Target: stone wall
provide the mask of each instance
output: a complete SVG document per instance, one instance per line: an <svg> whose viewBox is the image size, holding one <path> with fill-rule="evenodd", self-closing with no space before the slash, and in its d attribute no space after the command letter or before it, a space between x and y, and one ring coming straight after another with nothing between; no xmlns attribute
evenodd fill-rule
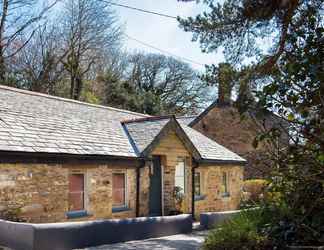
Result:
<svg viewBox="0 0 324 250"><path fill-rule="evenodd" d="M243 183L243 166L226 165L222 166L212 165L200 165L195 171L201 173L201 193L204 199L196 200L195 203L195 214L198 219L201 212L212 212L238 209L241 197L241 191ZM175 180L175 169L179 157L184 157L186 160L186 177L185 182L186 190L184 201L184 213L191 213L192 187L192 157L175 133L171 133L163 139L153 151L153 155L160 155L162 159L162 164L164 172L163 176L164 210L164 214L167 215L171 211L175 209L175 204L173 195ZM229 177L229 197L223 197L221 191L222 175L225 171Z"/></svg>
<svg viewBox="0 0 324 250"><path fill-rule="evenodd" d="M16 213L24 220L37 223L44 222L55 222L70 221L66 216L68 209L68 177L70 173L85 173L85 208L90 215L76 220L87 220L111 218L120 218L135 217L136 205L136 170L132 168L128 168L109 165L98 165L76 166L61 165L39 164L0 164L0 210L9 210ZM127 203L129 210L124 212L112 213L112 172L125 172L127 175Z"/></svg>
<svg viewBox="0 0 324 250"><path fill-rule="evenodd" d="M168 136L162 139L155 149L153 150L152 155L158 155L162 156L163 178L164 207L164 215L169 215L170 211L175 210L174 190L175 182L175 169L178 162L179 157L186 159L186 166L185 175L186 173L185 188L186 186L184 201L184 213L191 213L191 160L192 158L190 154L183 144L174 132L170 132Z"/></svg>
<svg viewBox="0 0 324 250"><path fill-rule="evenodd" d="M220 166L202 166L204 165L198 167L195 171L200 173L201 183L201 193L202 199L195 201L195 214L196 218L199 218L199 214L203 212L210 212L225 211L234 210L238 208L240 203L241 195L241 191L243 183L243 167L241 166L228 165ZM228 188L229 196L224 196L221 190L222 180L223 173L227 173L228 177Z"/></svg>
<svg viewBox="0 0 324 250"><path fill-rule="evenodd" d="M39 164L0 164L0 211L7 209L18 213L20 218L27 221L36 223L47 222L82 221L86 220L116 218L130 218L136 216L136 168L112 165L85 165ZM239 206L243 172L243 167L229 165L223 166L209 166L203 165L196 169L201 175L203 200L197 200L195 209L197 216L201 212L232 210ZM168 136L161 140L157 147L153 150L152 155L160 155L163 172L163 199L164 215L168 215L171 211L175 210L174 190L175 182L175 170L179 157L186 159L185 182L185 193L183 207L183 213L191 213L192 183L192 156L175 133L171 132ZM69 209L69 189L68 176L72 173L85 173L85 208L89 214L89 216L71 220L66 215ZM112 212L112 175L114 173L127 173L127 211L115 213ZM150 181L149 170L150 162L140 169L140 193L139 216L145 216L149 215L149 189ZM222 197L220 191L222 174L225 170L229 175L229 197Z"/></svg>
<svg viewBox="0 0 324 250"><path fill-rule="evenodd" d="M245 169L245 178L261 178L269 174L270 170L266 163L264 165L264 154L267 150L267 146L260 144L257 151L251 144L258 133L258 128L252 119L249 116L242 120L240 115L236 108L228 105L226 106L216 106L209 111L200 121L193 126L193 128L222 145L246 159L248 162Z"/></svg>
<svg viewBox="0 0 324 250"><path fill-rule="evenodd" d="M140 194L139 201L140 199L139 210L139 216L147 216L149 213L149 191L150 183L149 168L149 164L146 165L146 166L140 169Z"/></svg>

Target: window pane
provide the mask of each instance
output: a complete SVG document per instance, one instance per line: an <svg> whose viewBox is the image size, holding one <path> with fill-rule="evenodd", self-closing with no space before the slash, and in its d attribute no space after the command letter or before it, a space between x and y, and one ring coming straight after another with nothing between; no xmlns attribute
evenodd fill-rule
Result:
<svg viewBox="0 0 324 250"><path fill-rule="evenodd" d="M69 176L69 210L71 211L84 210L84 175L82 174L73 174Z"/></svg>
<svg viewBox="0 0 324 250"><path fill-rule="evenodd" d="M179 162L176 167L175 176L182 177L184 176L184 164L183 162Z"/></svg>
<svg viewBox="0 0 324 250"><path fill-rule="evenodd" d="M125 184L126 186L125 179L125 174L121 173L117 173L119 174L113 174L113 191L112 189L113 195L113 205L114 207L119 206L124 206L125 204L125 191L126 189Z"/></svg>
<svg viewBox="0 0 324 250"><path fill-rule="evenodd" d="M181 193L185 193L185 163L184 159L180 159L177 164L175 171L175 187L177 187L181 188Z"/></svg>
<svg viewBox="0 0 324 250"><path fill-rule="evenodd" d="M224 172L222 176L222 193L227 194L228 192L228 177L227 173Z"/></svg>

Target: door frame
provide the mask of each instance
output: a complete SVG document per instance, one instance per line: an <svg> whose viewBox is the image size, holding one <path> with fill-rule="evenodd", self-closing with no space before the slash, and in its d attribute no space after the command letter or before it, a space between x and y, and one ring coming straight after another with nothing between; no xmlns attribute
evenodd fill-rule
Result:
<svg viewBox="0 0 324 250"><path fill-rule="evenodd" d="M161 216L164 216L164 165L162 163L162 158L160 155L160 159L161 175Z"/></svg>

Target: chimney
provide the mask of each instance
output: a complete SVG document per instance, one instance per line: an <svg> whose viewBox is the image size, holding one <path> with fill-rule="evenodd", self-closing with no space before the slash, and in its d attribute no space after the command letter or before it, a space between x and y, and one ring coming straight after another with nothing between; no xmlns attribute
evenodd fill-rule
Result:
<svg viewBox="0 0 324 250"><path fill-rule="evenodd" d="M234 75L234 71L231 66L230 64L224 63L220 63L218 67L218 103L221 105L230 105L232 101L231 102L231 97L233 85Z"/></svg>

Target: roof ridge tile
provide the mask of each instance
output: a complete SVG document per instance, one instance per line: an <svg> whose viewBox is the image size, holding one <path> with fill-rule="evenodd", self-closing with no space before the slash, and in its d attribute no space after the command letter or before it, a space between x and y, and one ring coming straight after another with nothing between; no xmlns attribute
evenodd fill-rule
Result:
<svg viewBox="0 0 324 250"><path fill-rule="evenodd" d="M76 100L60 97L42 93L26 90L16 88L3 85L0 84L0 91L5 90L19 93L28 95L42 97L55 100L64 102L71 103L93 107L97 108L106 109L118 112L124 113L137 115L145 117L150 117L150 116L145 114L131 111L112 107L95 104L88 103Z"/></svg>
<svg viewBox="0 0 324 250"><path fill-rule="evenodd" d="M139 118L128 119L121 121L121 123L126 124L132 123L136 123L150 121L155 121L160 120L169 119L175 116L171 115L165 115L163 116L154 116Z"/></svg>

